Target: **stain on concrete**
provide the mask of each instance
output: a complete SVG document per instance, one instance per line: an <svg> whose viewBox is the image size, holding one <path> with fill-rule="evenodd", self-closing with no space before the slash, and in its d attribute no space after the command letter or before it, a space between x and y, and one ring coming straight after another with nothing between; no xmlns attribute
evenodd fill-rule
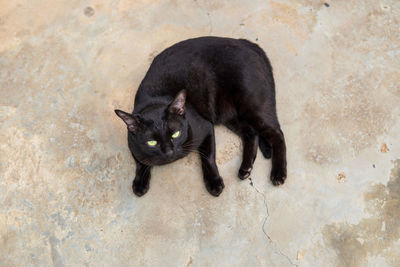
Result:
<svg viewBox="0 0 400 267"><path fill-rule="evenodd" d="M325 245L334 249L337 255L336 266L364 266L368 264L368 257L381 256L388 266L394 266L398 264L400 257L396 250L391 248L396 245L399 240L400 236L400 158L392 163L394 163L389 182L385 185L379 184L372 187L364 196L367 203L367 210L370 216L363 219L357 224L350 224L343 222L326 225L322 230Z"/></svg>
<svg viewBox="0 0 400 267"><path fill-rule="evenodd" d="M49 240L51 252L51 258L53 266L60 267L64 266L63 262L59 252L57 248L59 241L56 237L50 235Z"/></svg>
<svg viewBox="0 0 400 267"><path fill-rule="evenodd" d="M305 106L305 115L310 118L309 130L312 136L326 136L317 144L310 139L306 140L308 147L307 158L315 163L322 164L339 163L341 156L340 150L348 150L356 154L360 153L364 149L373 145L378 141L378 137L387 132L388 126L393 120L389 110L390 106L379 104L376 100L371 98L371 94L376 94L367 85L364 80L357 79L350 77L343 85L343 87L338 87L333 90L321 88L320 92L324 92Z"/></svg>
<svg viewBox="0 0 400 267"><path fill-rule="evenodd" d="M84 14L88 17L90 17L94 15L95 13L95 12L94 8L93 8L89 6L84 9Z"/></svg>

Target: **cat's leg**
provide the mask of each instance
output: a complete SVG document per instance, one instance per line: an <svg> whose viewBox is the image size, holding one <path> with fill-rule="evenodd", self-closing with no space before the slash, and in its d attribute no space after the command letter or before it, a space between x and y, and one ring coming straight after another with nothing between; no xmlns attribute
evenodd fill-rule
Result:
<svg viewBox="0 0 400 267"><path fill-rule="evenodd" d="M272 147L270 143L264 137L260 137L259 140L259 146L261 151L263 155L266 159L270 159L272 156Z"/></svg>
<svg viewBox="0 0 400 267"><path fill-rule="evenodd" d="M243 180L248 178L250 176L253 166L253 164L257 155L258 141L258 133L251 127L245 123L241 123L237 120L231 120L225 125L230 129L241 137L243 145L243 157L241 165L238 173L238 177Z"/></svg>
<svg viewBox="0 0 400 267"><path fill-rule="evenodd" d="M250 176L256 156L257 156L258 140L259 139L257 133L250 127L244 127L243 130L242 140L243 142L243 159L239 170L238 175L241 180L246 179Z"/></svg>
<svg viewBox="0 0 400 267"><path fill-rule="evenodd" d="M145 165L141 163L135 159L136 165L136 176L133 182L132 187L133 192L139 197L144 195L148 190L151 176L150 172L151 166Z"/></svg>
<svg viewBox="0 0 400 267"><path fill-rule="evenodd" d="M265 112L255 112L252 114L248 114L248 119L251 124L258 132L261 138L268 140L272 147L272 168L270 178L274 185L278 185L283 184L285 180L287 175L286 162L286 148L285 141L283 133L280 128L279 124L276 117L261 115L259 114L269 114Z"/></svg>
<svg viewBox="0 0 400 267"><path fill-rule="evenodd" d="M206 188L211 195L218 197L224 188L224 184L222 179L219 175L218 169L216 164L215 141L214 131L213 126L209 134L203 141L199 147L198 150L201 156L201 161L203 173L203 176Z"/></svg>

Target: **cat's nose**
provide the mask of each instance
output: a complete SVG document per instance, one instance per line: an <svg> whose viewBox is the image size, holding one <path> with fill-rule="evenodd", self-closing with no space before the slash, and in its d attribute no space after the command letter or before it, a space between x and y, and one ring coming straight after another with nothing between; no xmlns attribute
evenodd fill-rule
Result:
<svg viewBox="0 0 400 267"><path fill-rule="evenodd" d="M167 157L171 157L173 154L173 150L172 149L168 149L165 151L165 154Z"/></svg>

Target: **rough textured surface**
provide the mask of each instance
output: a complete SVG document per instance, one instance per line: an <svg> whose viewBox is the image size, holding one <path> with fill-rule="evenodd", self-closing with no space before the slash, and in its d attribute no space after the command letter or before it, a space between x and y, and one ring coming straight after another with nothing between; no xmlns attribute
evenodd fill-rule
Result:
<svg viewBox="0 0 400 267"><path fill-rule="evenodd" d="M395 0L313 1L218 1L214 0L128 1L88 1L0 0L0 266L293 266L396 266L400 261L400 120L400 2ZM268 180L270 162L258 155L251 180L240 181L237 176L241 155L240 139L222 127L217 127L218 162L226 187L220 198L211 197L204 188L197 154L154 170L150 191L142 198L136 198L130 190L135 169L126 142L126 128L113 112L114 107L131 110L136 89L155 55L177 41L203 35L241 37L257 42L268 54L274 67L277 86L277 106L288 149L288 181L283 187L273 187Z"/></svg>

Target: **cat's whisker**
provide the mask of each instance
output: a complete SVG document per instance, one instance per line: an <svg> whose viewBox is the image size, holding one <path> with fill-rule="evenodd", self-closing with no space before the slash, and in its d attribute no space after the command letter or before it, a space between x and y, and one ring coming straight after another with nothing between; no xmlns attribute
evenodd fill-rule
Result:
<svg viewBox="0 0 400 267"><path fill-rule="evenodd" d="M187 148L194 149L197 147L198 147L196 142L190 142L192 143L187 143L186 145L186 143L182 145L183 148Z"/></svg>
<svg viewBox="0 0 400 267"><path fill-rule="evenodd" d="M197 150L184 150L184 152L190 152L188 153L193 152L199 154L202 158L207 159L208 159L207 155L206 155L203 153Z"/></svg>
<svg viewBox="0 0 400 267"><path fill-rule="evenodd" d="M144 165L145 167L143 171L142 170L142 175L146 175L145 176L149 174L150 168L152 166L149 166L149 160L150 159L146 158L141 161L146 164Z"/></svg>
<svg viewBox="0 0 400 267"><path fill-rule="evenodd" d="M183 145L189 144L192 145L198 143L200 143L204 140L201 138L197 138L189 140L188 140L183 143Z"/></svg>
<svg viewBox="0 0 400 267"><path fill-rule="evenodd" d="M199 150L189 146L182 146L182 148L188 150L193 151L197 151L202 153L204 152L200 151Z"/></svg>
<svg viewBox="0 0 400 267"><path fill-rule="evenodd" d="M150 166L146 166L144 173L146 175L148 175L150 171Z"/></svg>

